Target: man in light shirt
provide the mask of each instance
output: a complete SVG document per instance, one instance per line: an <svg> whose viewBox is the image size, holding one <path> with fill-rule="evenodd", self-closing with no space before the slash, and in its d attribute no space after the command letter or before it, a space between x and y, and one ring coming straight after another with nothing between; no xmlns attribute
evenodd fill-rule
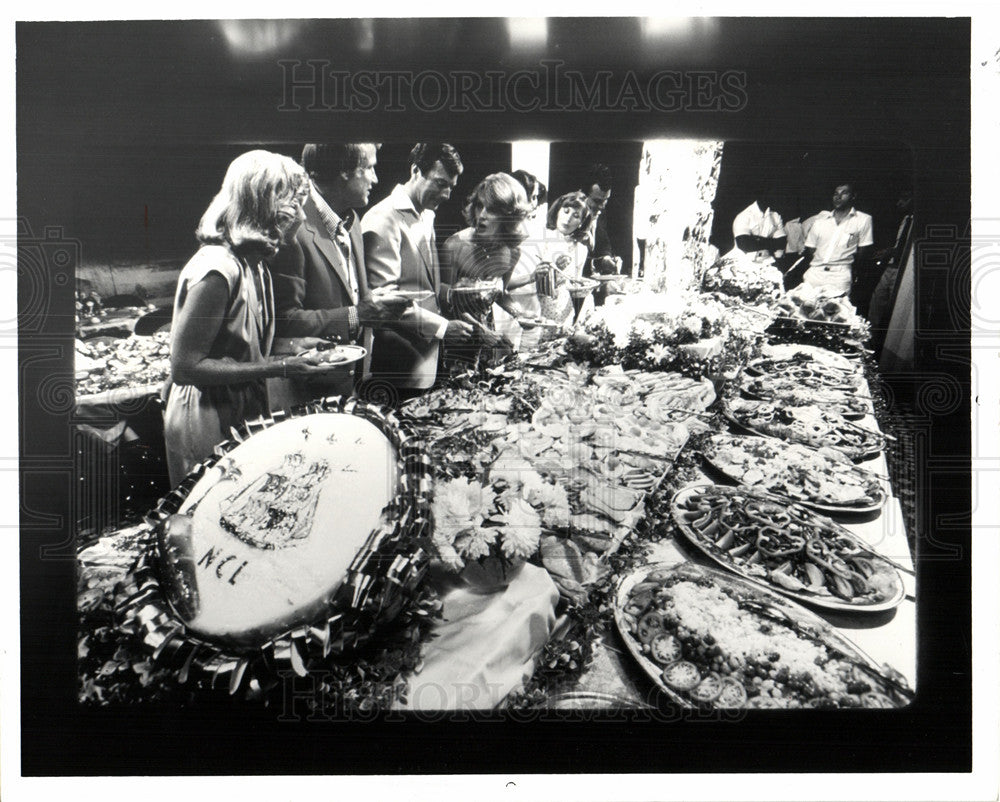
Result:
<svg viewBox="0 0 1000 802"><path fill-rule="evenodd" d="M755 201L739 213L733 220L733 233L736 248L749 255L757 261L769 261L771 257L780 258L784 253L787 241L785 229L780 214L774 210L766 193L760 193Z"/></svg>
<svg viewBox="0 0 1000 802"><path fill-rule="evenodd" d="M467 322L449 319L441 314L441 304L449 288L442 283L434 229L435 209L449 199L463 168L458 152L451 145L439 143L417 143L410 153L410 174L407 183L397 185L389 196L370 209L361 220L368 282L372 289L395 285L401 290L418 296L400 318L375 332L371 368L373 381L391 384L397 400L404 400L432 387L435 381L441 342L466 343L472 340L474 328Z"/></svg>
<svg viewBox="0 0 1000 802"><path fill-rule="evenodd" d="M806 237L804 252L805 262L808 266L803 277L804 282L818 288L826 288L829 296L847 295L851 290L852 278L858 266L862 264L871 251L874 242L871 216L855 209L853 204L856 196L853 186L847 182L837 186L833 195L833 210L818 214Z"/></svg>

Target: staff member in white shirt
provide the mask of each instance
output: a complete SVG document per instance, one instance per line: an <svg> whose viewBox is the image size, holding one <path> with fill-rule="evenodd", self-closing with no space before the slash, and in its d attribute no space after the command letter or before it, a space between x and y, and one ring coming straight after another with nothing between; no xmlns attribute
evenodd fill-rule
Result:
<svg viewBox="0 0 1000 802"><path fill-rule="evenodd" d="M850 293L855 267L863 263L871 251L874 242L871 216L855 209L853 205L856 194L852 185L845 183L837 186L833 195L833 211L819 213L808 233L805 241L804 258L808 267L803 277L804 282L814 287L829 288L831 297Z"/></svg>
<svg viewBox="0 0 1000 802"><path fill-rule="evenodd" d="M781 216L771 206L765 195L759 195L760 200L756 200L735 217L733 223L733 233L736 248L759 261L766 261L772 256L779 259L784 253L787 241L786 233Z"/></svg>

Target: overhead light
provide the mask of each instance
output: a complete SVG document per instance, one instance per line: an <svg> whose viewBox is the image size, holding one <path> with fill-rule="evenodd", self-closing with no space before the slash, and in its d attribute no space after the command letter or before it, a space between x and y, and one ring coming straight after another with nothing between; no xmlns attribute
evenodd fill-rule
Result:
<svg viewBox="0 0 1000 802"><path fill-rule="evenodd" d="M303 27L303 20L283 20L270 19L266 20L220 20L219 25L232 52L236 55L249 57L269 55L285 47L294 41Z"/></svg>
<svg viewBox="0 0 1000 802"><path fill-rule="evenodd" d="M688 39L696 35L710 35L716 29L716 20L712 18L690 17L668 17L648 17L640 20L640 29L643 40L648 44L661 44L667 41L674 41Z"/></svg>
<svg viewBox="0 0 1000 802"><path fill-rule="evenodd" d="M511 50L524 50L543 49L547 46L548 38L548 22L546 18L538 17L508 17L506 22Z"/></svg>

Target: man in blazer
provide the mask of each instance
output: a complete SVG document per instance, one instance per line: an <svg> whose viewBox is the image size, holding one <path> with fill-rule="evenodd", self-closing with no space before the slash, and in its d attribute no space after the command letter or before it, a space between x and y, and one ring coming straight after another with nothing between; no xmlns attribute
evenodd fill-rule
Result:
<svg viewBox="0 0 1000 802"><path fill-rule="evenodd" d="M436 379L440 342L461 343L472 341L473 329L469 323L448 319L441 314L442 303L446 298L448 287L442 284L434 231L434 212L441 202L449 198L462 170L459 154L451 145L419 143L410 153L410 175L407 183L396 186L391 194L372 208L361 221L369 286L374 289L397 284L400 290L426 293L393 322L375 331L371 369L374 382L389 382L399 399L412 397L431 387Z"/></svg>
<svg viewBox="0 0 1000 802"><path fill-rule="evenodd" d="M290 407L318 397L350 394L368 371L372 346L372 327L398 317L410 300L396 295L392 285L373 293L369 288L364 261L364 246L356 208L366 207L371 187L378 182L375 171L377 145L366 144L306 144L302 154L302 164L311 177L311 194L304 206L305 220L292 243L280 251L271 264L276 306L276 335L294 346L303 342L302 338L323 338L335 343L363 345L368 353L364 361L351 364L321 380L275 380L270 387L272 408Z"/></svg>

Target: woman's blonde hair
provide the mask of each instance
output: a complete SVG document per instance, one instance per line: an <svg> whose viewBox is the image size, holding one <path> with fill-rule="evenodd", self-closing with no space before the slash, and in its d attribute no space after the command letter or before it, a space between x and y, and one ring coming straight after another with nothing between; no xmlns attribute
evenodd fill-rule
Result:
<svg viewBox="0 0 1000 802"><path fill-rule="evenodd" d="M308 195L310 184L306 171L291 158L263 150L254 150L236 157L228 168L219 192L208 206L196 230L199 241L206 244L227 244L235 251L259 251L268 256L275 254L282 241L282 232L298 215L297 205L303 202Z"/></svg>
<svg viewBox="0 0 1000 802"><path fill-rule="evenodd" d="M482 211L486 210L499 216L506 221L513 222L523 220L531 210L523 186L507 173L496 173L488 176L479 183L468 198L463 213L467 224L474 227Z"/></svg>

